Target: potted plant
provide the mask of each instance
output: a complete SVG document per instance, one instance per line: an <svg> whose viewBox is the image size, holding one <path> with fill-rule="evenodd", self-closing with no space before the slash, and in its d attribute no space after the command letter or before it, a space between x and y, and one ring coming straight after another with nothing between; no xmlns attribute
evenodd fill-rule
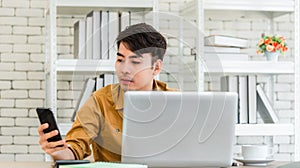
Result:
<svg viewBox="0 0 300 168"><path fill-rule="evenodd" d="M258 44L257 53L264 53L264 54L267 58L267 60L272 61L276 61L278 60L278 56L284 54L288 49L285 38L282 36L277 35L271 36L266 35L262 34L262 38L260 39Z"/></svg>

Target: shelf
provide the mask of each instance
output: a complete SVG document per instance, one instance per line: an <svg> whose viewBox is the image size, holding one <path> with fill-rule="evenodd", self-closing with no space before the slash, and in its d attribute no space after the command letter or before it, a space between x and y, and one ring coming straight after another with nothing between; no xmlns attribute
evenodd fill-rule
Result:
<svg viewBox="0 0 300 168"><path fill-rule="evenodd" d="M258 11L263 11L282 12L290 12L294 11L294 1L292 0L283 0L285 1L279 0L272 0L272 2L268 1L254 0L250 1L232 0L225 1L221 0L204 0L204 9L213 10L239 10Z"/></svg>
<svg viewBox="0 0 300 168"><path fill-rule="evenodd" d="M294 135L294 128L293 124L236 124L236 136L264 136L283 135Z"/></svg>
<svg viewBox="0 0 300 168"><path fill-rule="evenodd" d="M250 1L232 0L225 1L223 0L203 0L203 6L204 10L230 10L257 11L261 11L282 12L293 12L294 10L294 4L295 4L293 0L284 0L286 1L278 0L273 0L271 4L269 1L254 0ZM180 11L182 14L191 12L196 10L197 4L197 0L193 0L185 4L183 8Z"/></svg>
<svg viewBox="0 0 300 168"><path fill-rule="evenodd" d="M236 124L236 131L235 135L238 136L265 136L284 135L294 135L294 128L293 124ZM66 135L67 131L71 128L72 124L73 123L61 123L60 125L59 123L59 128L62 135Z"/></svg>
<svg viewBox="0 0 300 168"><path fill-rule="evenodd" d="M83 0L85 1L79 0L57 0L56 4L57 8L57 14L66 14L79 15L83 15L88 13L93 10L106 10L115 11L113 10L120 11L134 11L132 12L141 11L151 11L153 8L153 1L151 0L138 0L140 1L134 0L125 0L127 1L121 0Z"/></svg>
<svg viewBox="0 0 300 168"><path fill-rule="evenodd" d="M293 12L295 3L294 0L284 0L286 1L278 0L273 0L271 4L270 1L252 0L253 1L234 0L230 0L226 1L222 0L203 0L203 9L206 10L226 10L247 11L256 11L269 12L278 13L277 15L288 12ZM190 17L195 19L196 15L195 14L196 8L198 7L197 3L199 3L196 1L202 1L200 0L194 0L187 3L181 8L180 13L182 15Z"/></svg>
<svg viewBox="0 0 300 168"><path fill-rule="evenodd" d="M216 62L207 64L200 62L203 60L198 60L196 64L189 63L191 67L196 67L194 72L197 76L196 80L199 91L204 91L207 75L212 74L216 74L225 75L229 74L240 75L250 74L267 75L288 74L294 77L294 83L290 82L296 87L291 90L293 94L293 107L290 108L294 113L294 123L288 124L236 124L236 136L273 136L275 135L290 136L294 137L293 145L294 153L292 152L291 156L295 155L293 160L300 161L300 114L299 106L300 82L300 70L299 66L300 60L299 54L300 50L296 48L296 49L292 51L292 62L285 62L281 61L277 62L255 61L235 62ZM217 20L222 20L222 13L226 13L225 20L232 15L232 20L239 19L233 16L249 16L263 15L270 20L270 24L263 26L271 33L277 31L275 22L278 16L289 17L291 16L292 26L288 31L293 31L292 36L294 44L291 46L299 46L299 37L300 29L299 31L300 4L299 0L278 0L268 1L254 0L250 1L236 0L230 0L226 1L222 0L193 0L185 2L179 11L179 15L184 19L195 23L199 30L196 36L195 50L196 56L202 58L204 51L204 40L203 32L206 32L206 24L211 16ZM276 96L276 91L274 91L275 78L270 78L269 92L272 99ZM216 34L217 30L213 32L207 32L209 34ZM215 15L215 11L223 11ZM225 29L220 28L221 33Z"/></svg>
<svg viewBox="0 0 300 168"><path fill-rule="evenodd" d="M250 61L228 62L224 61L222 62L213 62L207 63L204 72L209 73L218 73L223 74L221 73L228 74L290 74L294 73L294 63L292 62L283 62L257 61Z"/></svg>
<svg viewBox="0 0 300 168"><path fill-rule="evenodd" d="M60 72L114 72L115 70L115 61L107 60L85 60L67 59L61 59L56 61L56 70Z"/></svg>

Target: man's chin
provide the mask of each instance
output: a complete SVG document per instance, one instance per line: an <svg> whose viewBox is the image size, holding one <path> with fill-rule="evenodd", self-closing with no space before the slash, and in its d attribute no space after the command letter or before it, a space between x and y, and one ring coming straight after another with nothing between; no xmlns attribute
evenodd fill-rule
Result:
<svg viewBox="0 0 300 168"><path fill-rule="evenodd" d="M135 89L131 89L133 88L127 85L121 85L121 89L124 91L133 91Z"/></svg>

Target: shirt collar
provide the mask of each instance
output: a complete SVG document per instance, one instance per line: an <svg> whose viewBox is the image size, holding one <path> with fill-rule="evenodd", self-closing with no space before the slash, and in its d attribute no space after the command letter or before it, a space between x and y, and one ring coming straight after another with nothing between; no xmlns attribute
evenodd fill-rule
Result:
<svg viewBox="0 0 300 168"><path fill-rule="evenodd" d="M122 110L124 106L124 92L121 88L119 84L115 84L117 85L113 85L112 90L112 97L115 104L115 109L118 110ZM162 91L166 90L167 87L165 83L155 80L153 80L153 91Z"/></svg>

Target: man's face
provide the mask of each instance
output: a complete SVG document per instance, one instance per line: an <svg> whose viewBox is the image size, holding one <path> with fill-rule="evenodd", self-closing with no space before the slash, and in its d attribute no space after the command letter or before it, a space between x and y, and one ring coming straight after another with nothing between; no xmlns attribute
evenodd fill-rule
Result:
<svg viewBox="0 0 300 168"><path fill-rule="evenodd" d="M159 73L161 68L161 61L159 60L152 64L152 58L151 53L146 53L139 55L138 55L126 48L124 44L120 43L119 49L117 55L117 59L115 65L116 72L118 77L121 88L125 91L130 90L152 90L153 78L154 80L155 75Z"/></svg>

